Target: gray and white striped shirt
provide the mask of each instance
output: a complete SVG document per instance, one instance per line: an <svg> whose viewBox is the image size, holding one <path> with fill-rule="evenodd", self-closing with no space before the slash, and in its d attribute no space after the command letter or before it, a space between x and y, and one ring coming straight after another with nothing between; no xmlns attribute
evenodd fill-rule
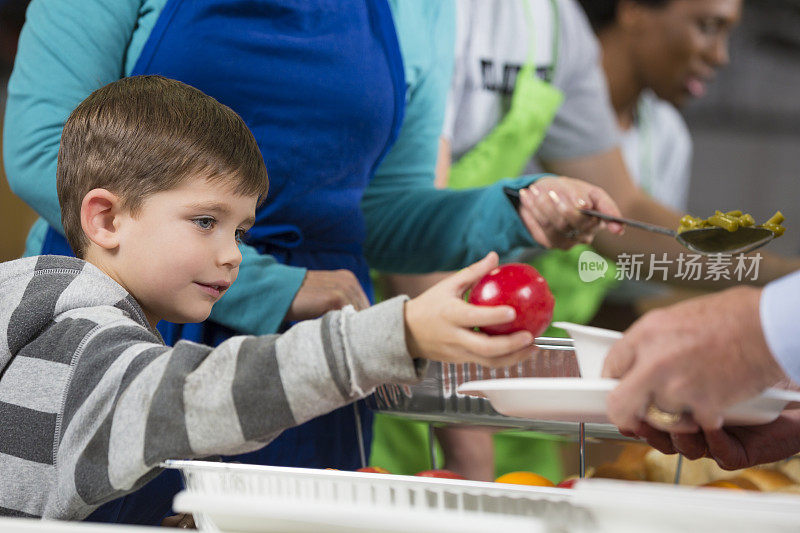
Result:
<svg viewBox="0 0 800 533"><path fill-rule="evenodd" d="M297 425L368 394L378 385L387 382L409 383L419 380L424 364L410 358L405 345L403 310L404 298L396 298L358 313L349 308L298 324L282 335L231 337L216 348L185 341L166 347L157 331L150 328L138 303L119 285L90 263L68 257L38 256L0 264L0 515L83 519L101 504L136 490L159 473L156 467L163 459L241 453L262 447L286 428Z"/></svg>

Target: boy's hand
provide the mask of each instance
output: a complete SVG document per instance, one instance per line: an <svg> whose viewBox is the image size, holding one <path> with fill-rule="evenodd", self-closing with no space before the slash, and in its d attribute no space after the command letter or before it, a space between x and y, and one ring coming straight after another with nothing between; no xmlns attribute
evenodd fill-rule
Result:
<svg viewBox="0 0 800 533"><path fill-rule="evenodd" d="M410 354L415 358L423 357L444 362L473 362L486 366L497 367L508 366L531 356L534 350L532 334L526 330L509 335L490 336L472 329L475 327L507 323L515 318L515 310L508 306L477 306L466 303L463 299L463 294L485 275L498 265L498 256L493 251L480 261L450 276L432 287L418 297L408 301L405 306L406 341Z"/></svg>
<svg viewBox="0 0 800 533"><path fill-rule="evenodd" d="M368 299L355 275L349 270L342 269L333 271L317 270L308 270L306 276L291 305L285 317L286 321L297 321L317 318L329 311L341 309L347 305L352 305L357 310L365 309L370 306Z"/></svg>
<svg viewBox="0 0 800 533"><path fill-rule="evenodd" d="M614 216L622 216L617 206L604 190L581 180L563 177L556 178L542 178L524 189L520 190L520 201L519 214L534 239L545 247L567 249L579 243L590 244L598 230L606 227L615 234L621 234L624 228L618 223L606 223L595 217L581 214L578 210L582 208L595 210Z"/></svg>

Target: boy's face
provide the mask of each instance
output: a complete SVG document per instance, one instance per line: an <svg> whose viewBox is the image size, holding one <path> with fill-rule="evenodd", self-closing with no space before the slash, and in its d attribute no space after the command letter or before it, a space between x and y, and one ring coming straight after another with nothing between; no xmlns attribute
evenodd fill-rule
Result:
<svg viewBox="0 0 800 533"><path fill-rule="evenodd" d="M257 197L234 194L229 186L199 178L191 178L176 188L148 196L135 217L128 212L121 214L119 221L119 246L112 261L113 277L133 295L143 308L152 326L161 319L179 323L201 322L208 317L212 307L236 279L242 257L238 248L239 240L254 222Z"/></svg>

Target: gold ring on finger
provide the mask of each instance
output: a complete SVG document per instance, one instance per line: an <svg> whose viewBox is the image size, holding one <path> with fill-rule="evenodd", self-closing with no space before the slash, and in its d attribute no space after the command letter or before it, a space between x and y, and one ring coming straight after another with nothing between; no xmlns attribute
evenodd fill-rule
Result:
<svg viewBox="0 0 800 533"><path fill-rule="evenodd" d="M680 421L683 416L683 413L676 413L665 411L655 405L652 401L647 408L645 418L663 427L667 427L676 425Z"/></svg>

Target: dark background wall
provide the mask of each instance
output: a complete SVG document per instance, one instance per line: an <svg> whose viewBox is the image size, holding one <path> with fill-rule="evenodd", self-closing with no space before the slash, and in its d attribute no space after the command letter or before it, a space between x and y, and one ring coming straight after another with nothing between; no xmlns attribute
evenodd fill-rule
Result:
<svg viewBox="0 0 800 533"><path fill-rule="evenodd" d="M779 209L787 216L785 236L769 246L774 250L790 254L800 254L800 0L749 0L745 6L742 24L734 33L731 44L731 64L721 72L705 97L689 106L684 113L693 136L695 150L689 208L692 213L705 216L716 210L742 209L753 214L757 220L764 220Z"/></svg>

